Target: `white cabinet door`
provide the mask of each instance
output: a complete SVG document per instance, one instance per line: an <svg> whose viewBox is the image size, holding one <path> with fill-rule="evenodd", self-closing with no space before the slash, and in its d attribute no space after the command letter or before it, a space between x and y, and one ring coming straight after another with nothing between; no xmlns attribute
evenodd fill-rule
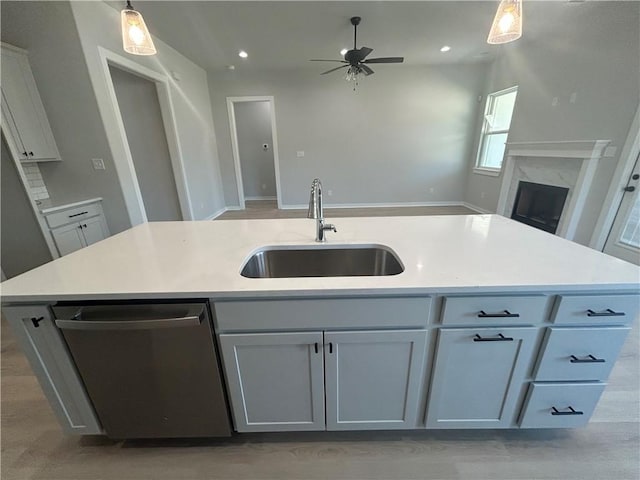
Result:
<svg viewBox="0 0 640 480"><path fill-rule="evenodd" d="M349 332L326 332L324 349L326 369L326 409L328 430L399 429L411 429L416 427L418 414L418 399L423 376L427 331L371 331Z"/></svg>
<svg viewBox="0 0 640 480"><path fill-rule="evenodd" d="M52 235L55 243L60 255L63 256L86 246L80 223L74 223L51 230Z"/></svg>
<svg viewBox="0 0 640 480"><path fill-rule="evenodd" d="M49 402L63 427L68 433L80 435L97 434L103 433L86 392L65 344L47 306L42 305L32 306L4 306L3 312L10 324Z"/></svg>
<svg viewBox="0 0 640 480"><path fill-rule="evenodd" d="M98 216L96 217L90 218L80 223L82 233L84 237L85 243L87 246L97 242L109 236L103 216Z"/></svg>
<svg viewBox="0 0 640 480"><path fill-rule="evenodd" d="M322 346L323 336L321 332L297 333L221 334L219 338L235 426L237 432L305 430L325 430L324 403L324 380Z"/></svg>
<svg viewBox="0 0 640 480"><path fill-rule="evenodd" d="M531 363L537 328L496 328L454 329L442 328L439 333L434 370L432 376L426 423L427 428L509 428L514 420L516 403L527 371Z"/></svg>
<svg viewBox="0 0 640 480"><path fill-rule="evenodd" d="M39 161L60 160L60 156L39 94L26 55L2 47L2 87L3 99L6 103L8 110L5 120L14 124L13 134L17 133L20 141L15 141L16 148L22 146L23 150L19 152L21 160L28 161Z"/></svg>

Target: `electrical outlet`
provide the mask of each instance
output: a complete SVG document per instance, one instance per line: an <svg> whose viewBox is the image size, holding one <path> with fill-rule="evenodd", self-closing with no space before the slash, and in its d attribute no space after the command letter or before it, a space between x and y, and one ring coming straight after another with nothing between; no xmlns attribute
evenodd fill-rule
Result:
<svg viewBox="0 0 640 480"><path fill-rule="evenodd" d="M297 151L296 154L297 157L300 158L304 157L305 156L305 152L303 151Z"/></svg>
<svg viewBox="0 0 640 480"><path fill-rule="evenodd" d="M555 107L556 106L558 105L558 97L553 97L551 104L551 105Z"/></svg>
<svg viewBox="0 0 640 480"><path fill-rule="evenodd" d="M575 104L577 99L577 92L573 92L570 96L569 102L572 104Z"/></svg>
<svg viewBox="0 0 640 480"><path fill-rule="evenodd" d="M263 183L261 186L262 190L266 190L267 185Z"/></svg>
<svg viewBox="0 0 640 480"><path fill-rule="evenodd" d="M482 199L484 199L486 195L486 192L481 192L480 197Z"/></svg>
<svg viewBox="0 0 640 480"><path fill-rule="evenodd" d="M94 158L92 159L91 159L93 166L94 169L97 170L105 170L105 167L104 160L100 158Z"/></svg>
<svg viewBox="0 0 640 480"><path fill-rule="evenodd" d="M429 189L429 193L433 194L435 190L434 187L430 187Z"/></svg>
<svg viewBox="0 0 640 480"><path fill-rule="evenodd" d="M327 193L328 196L332 196L333 192L332 190L328 190Z"/></svg>

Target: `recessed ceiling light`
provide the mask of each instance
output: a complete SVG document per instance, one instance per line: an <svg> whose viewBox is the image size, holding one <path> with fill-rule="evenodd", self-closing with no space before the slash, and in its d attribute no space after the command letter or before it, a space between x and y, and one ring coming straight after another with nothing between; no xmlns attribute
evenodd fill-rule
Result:
<svg viewBox="0 0 640 480"><path fill-rule="evenodd" d="M247 58L248 56L247 52L243 50L239 51L238 55L242 58Z"/></svg>
<svg viewBox="0 0 640 480"><path fill-rule="evenodd" d="M348 49L344 48L340 51L340 55L344 56L348 51Z"/></svg>
<svg viewBox="0 0 640 480"><path fill-rule="evenodd" d="M447 52L451 50L451 47L446 45L442 47L441 47L440 51L443 52Z"/></svg>

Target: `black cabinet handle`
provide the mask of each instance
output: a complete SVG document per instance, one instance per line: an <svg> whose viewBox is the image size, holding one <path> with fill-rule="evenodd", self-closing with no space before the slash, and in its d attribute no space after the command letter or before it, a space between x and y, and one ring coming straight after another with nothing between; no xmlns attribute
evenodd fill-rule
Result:
<svg viewBox="0 0 640 480"><path fill-rule="evenodd" d="M616 312L613 310L608 308L601 312L595 312L594 310L590 309L587 310L587 316L592 317L597 317L618 316L625 316L625 312Z"/></svg>
<svg viewBox="0 0 640 480"><path fill-rule="evenodd" d="M68 218L71 218L83 215L88 213L88 211L84 211L76 214L68 215Z"/></svg>
<svg viewBox="0 0 640 480"><path fill-rule="evenodd" d="M473 339L474 342L481 342L502 341L511 341L515 340L511 337L506 337L502 334L501 333L496 337L483 337L476 333Z"/></svg>
<svg viewBox="0 0 640 480"><path fill-rule="evenodd" d="M82 224L82 226L83 228L87 228L87 224Z"/></svg>
<svg viewBox="0 0 640 480"><path fill-rule="evenodd" d="M331 341L329 344L329 353L332 354L333 352L333 346Z"/></svg>
<svg viewBox="0 0 640 480"><path fill-rule="evenodd" d="M77 228L82 229L83 227L80 223Z"/></svg>
<svg viewBox="0 0 640 480"><path fill-rule="evenodd" d="M634 186L627 186L623 188L624 193L625 192L631 192L635 191L636 187Z"/></svg>
<svg viewBox="0 0 640 480"><path fill-rule="evenodd" d="M314 345L315 347L315 352L316 354L319 353L319 349L317 341Z"/></svg>
<svg viewBox="0 0 640 480"><path fill-rule="evenodd" d="M478 318L516 318L520 316L518 313L511 313L507 310L503 310L503 312L499 313L486 313L485 311L481 310L477 315Z"/></svg>
<svg viewBox="0 0 640 480"><path fill-rule="evenodd" d="M29 153L29 156L34 156L34 154L31 150Z"/></svg>
<svg viewBox="0 0 640 480"><path fill-rule="evenodd" d="M572 363L605 363L605 359L600 359L590 354L585 358L581 359L573 355L570 356L571 360L569 361Z"/></svg>
<svg viewBox="0 0 640 480"><path fill-rule="evenodd" d="M24 151L22 152L23 156L26 156L24 157L28 156L28 153L26 151Z"/></svg>
<svg viewBox="0 0 640 480"><path fill-rule="evenodd" d="M559 411L555 406L553 407L552 408L551 415L583 415L583 411L577 411L572 407L570 406L568 407L569 411Z"/></svg>
<svg viewBox="0 0 640 480"><path fill-rule="evenodd" d="M42 317L32 317L31 320L35 328L37 328L39 327L39 323L43 320L44 320L44 317L40 316Z"/></svg>

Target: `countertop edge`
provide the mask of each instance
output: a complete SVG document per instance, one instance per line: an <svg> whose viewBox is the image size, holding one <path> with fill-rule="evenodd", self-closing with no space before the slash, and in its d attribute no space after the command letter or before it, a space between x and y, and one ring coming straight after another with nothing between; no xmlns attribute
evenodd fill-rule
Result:
<svg viewBox="0 0 640 480"><path fill-rule="evenodd" d="M60 301L112 300L131 299L144 300L167 299L204 298L220 300L264 299L287 298L352 297L414 296L429 295L440 295L531 294L594 293L601 292L621 294L640 294L640 287L636 284L623 284L555 285L512 285L445 287L375 288L356 288L312 290L308 289L292 290L203 291L183 292L134 292L63 294L13 295L0 297L1 305L18 304L49 303Z"/></svg>

